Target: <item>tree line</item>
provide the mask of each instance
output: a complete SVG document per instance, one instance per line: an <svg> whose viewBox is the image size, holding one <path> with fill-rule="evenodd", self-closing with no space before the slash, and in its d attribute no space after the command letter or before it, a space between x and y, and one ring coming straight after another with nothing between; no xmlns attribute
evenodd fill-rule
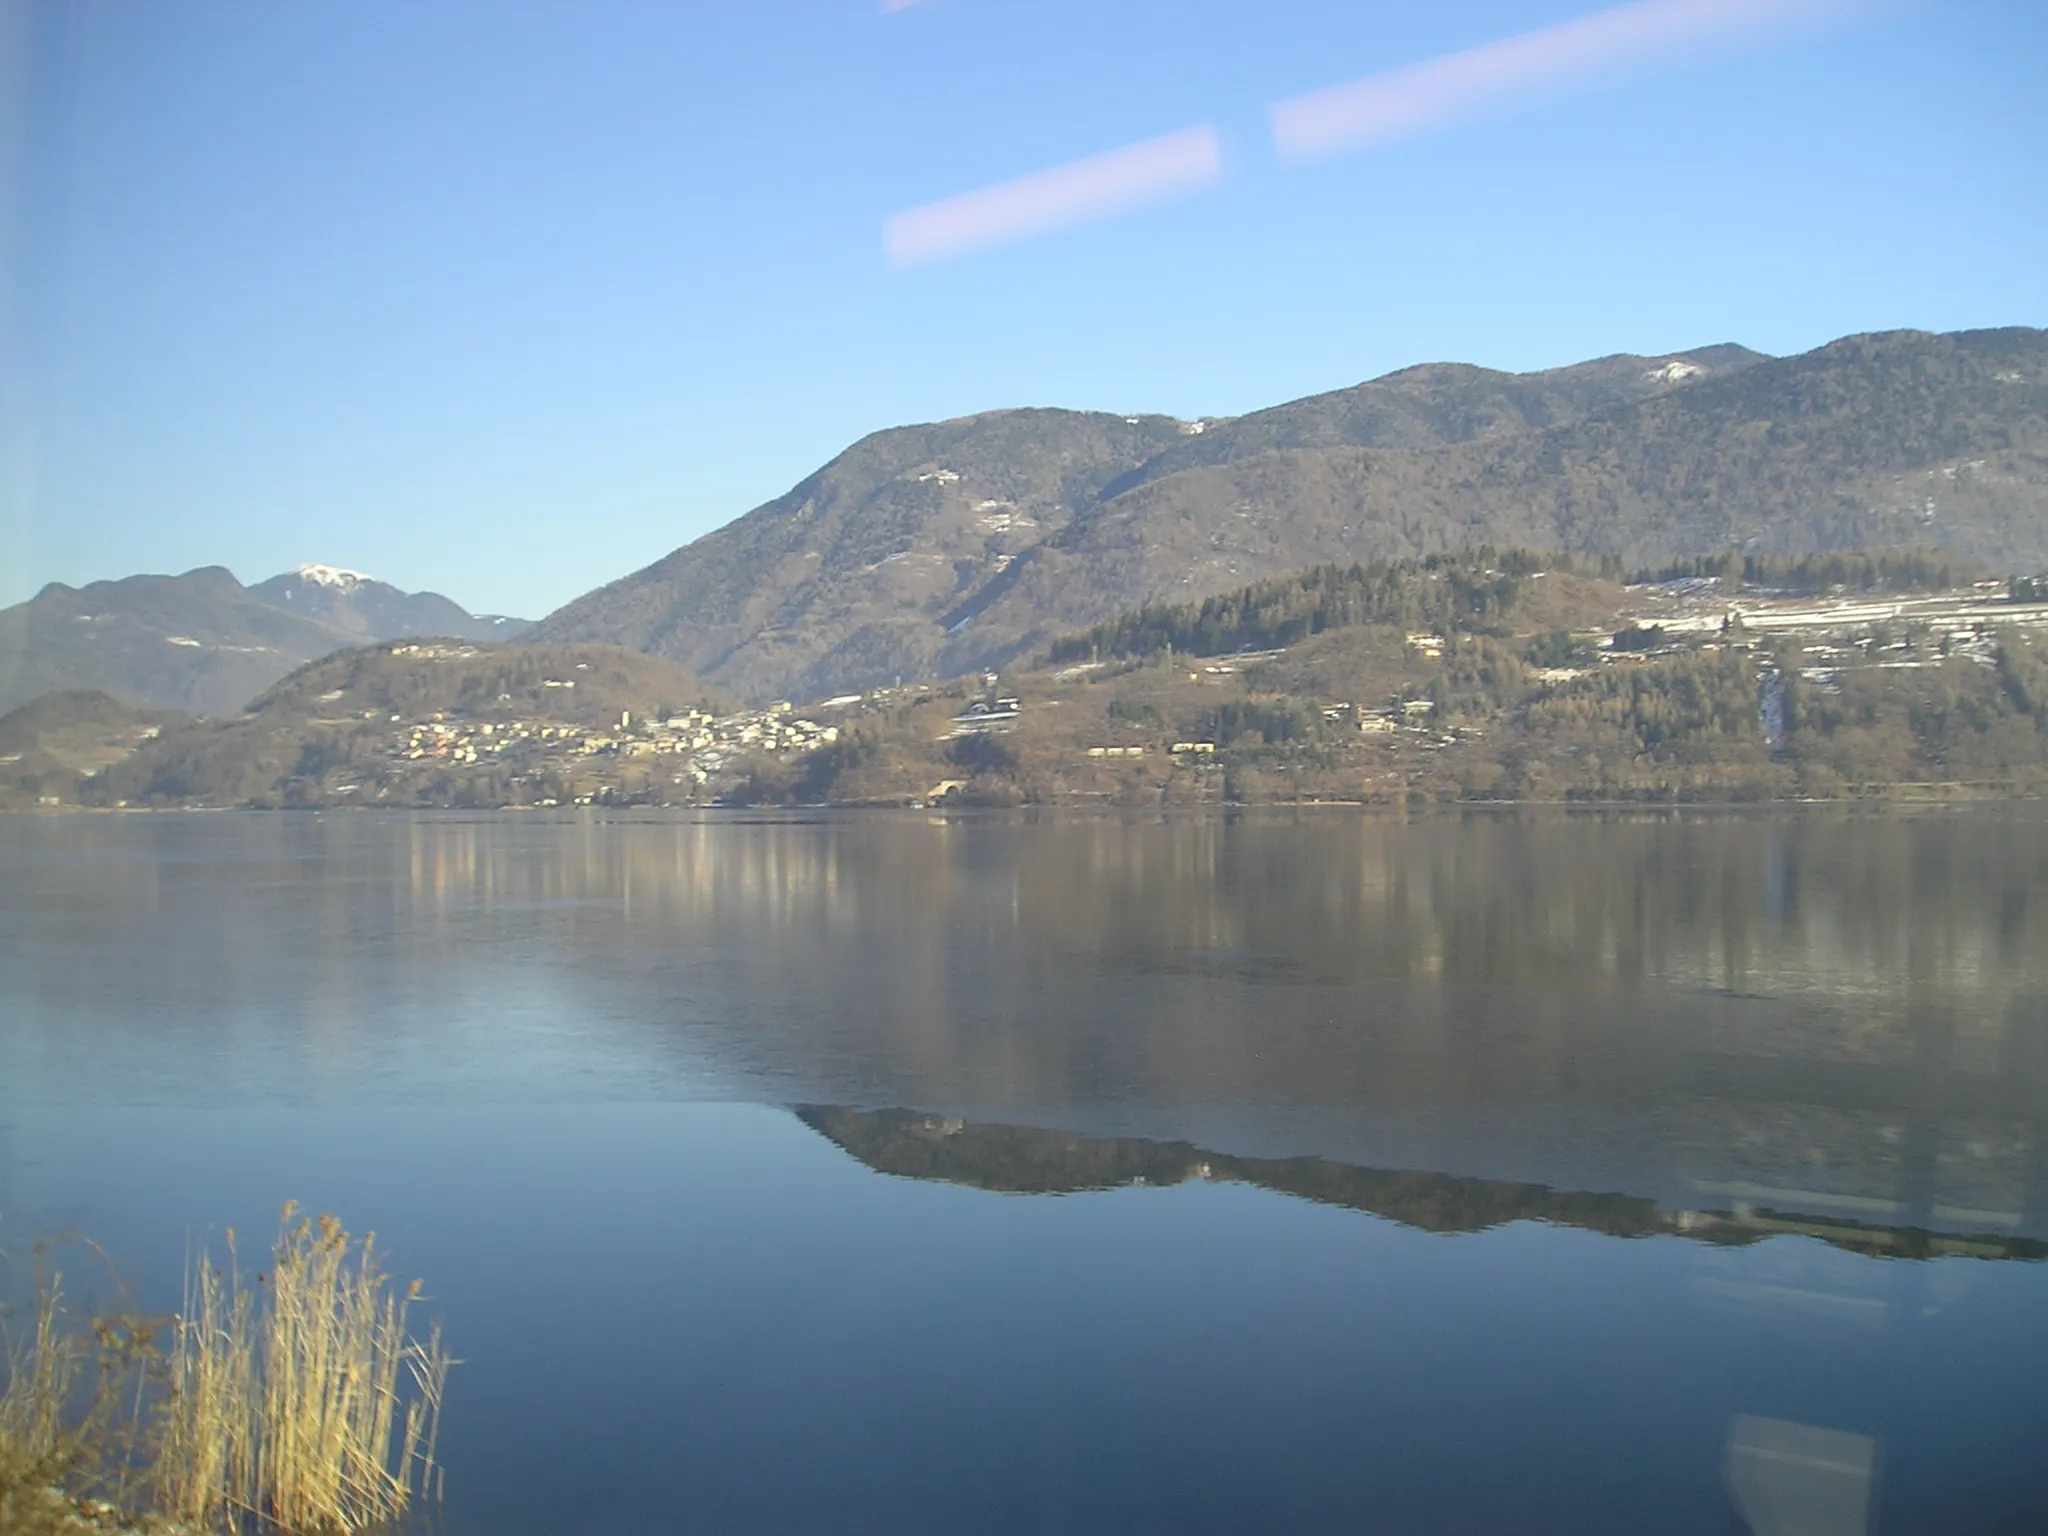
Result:
<svg viewBox="0 0 2048 1536"><path fill-rule="evenodd" d="M1911 550L1842 550L1807 555L1758 555L1731 551L1686 557L1636 573L1638 583L1711 578L1730 591L1745 587L1815 592L1836 587L1861 592L1946 591L1981 578L1984 569L1975 562L1939 549Z"/></svg>
<svg viewBox="0 0 2048 1536"><path fill-rule="evenodd" d="M1483 547L1466 553L1317 566L1189 603L1151 605L1053 642L1049 662L1140 658L1164 652L1210 655L1285 647L1326 630L1365 625L1396 625L1445 633L1490 628L1511 610L1530 576L1542 571L1575 570L1599 574L1600 562Z"/></svg>

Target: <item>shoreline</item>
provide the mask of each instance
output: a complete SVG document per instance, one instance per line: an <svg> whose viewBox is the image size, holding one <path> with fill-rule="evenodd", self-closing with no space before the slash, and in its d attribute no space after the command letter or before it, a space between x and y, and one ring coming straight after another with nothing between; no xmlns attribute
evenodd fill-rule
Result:
<svg viewBox="0 0 2048 1536"><path fill-rule="evenodd" d="M894 800L782 805L616 805L463 807L342 804L327 806L66 806L0 807L0 817L36 818L141 816L384 817L538 818L565 821L629 815L644 819L807 820L838 816L908 816L970 820L1024 820L1055 817L1225 819L1275 812L1337 812L1420 820L1449 814L1558 812L1566 815L1627 813L1763 815L1791 811L1895 812L2048 806L2048 793L1893 796L1889 795L1714 800L1592 799L1432 799L1417 797L1410 801L1317 800L1140 804L1093 801L1015 805L909 804Z"/></svg>

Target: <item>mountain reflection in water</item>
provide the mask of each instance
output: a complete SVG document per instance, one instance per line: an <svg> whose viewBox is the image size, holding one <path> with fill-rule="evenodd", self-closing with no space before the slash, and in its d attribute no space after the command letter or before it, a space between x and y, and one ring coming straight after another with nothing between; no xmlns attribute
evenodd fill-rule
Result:
<svg viewBox="0 0 2048 1536"><path fill-rule="evenodd" d="M1246 1157L1302 1157L1635 1195L1671 1210L1765 1205L1882 1226L2048 1238L2048 818L2026 809L1957 815L1467 816L1411 823L1346 815L1209 820L396 818L16 818L4 828L13 936L0 1090L27 1101L234 1103L696 1098L917 1107L963 1119L1197 1144Z"/></svg>
<svg viewBox="0 0 2048 1536"><path fill-rule="evenodd" d="M12 1231L88 1233L170 1309L190 1236L230 1222L261 1230L287 1195L375 1228L405 1274L423 1275L462 1358L446 1424L450 1536L707 1529L1816 1531L2035 1530L2048 1495L2048 843L2038 807L1935 814L1259 815L1241 818L186 816L0 818L0 1206ZM1073 1197L995 1200L958 1186Z"/></svg>
<svg viewBox="0 0 2048 1536"><path fill-rule="evenodd" d="M1363 1168L1318 1158L1258 1159L1206 1151L1189 1143L1088 1137L1018 1126L977 1124L905 1110L862 1111L832 1106L800 1106L795 1112L805 1124L878 1172L1007 1193L1060 1194L1128 1187L1170 1186L1196 1179L1247 1184L1317 1202L1357 1210L1433 1233L1474 1233L1515 1221L1539 1221L1624 1238L1670 1235L1735 1247L1782 1234L1811 1237L1850 1251L1877 1257L1924 1258L1941 1256L2033 1260L2048 1258L2048 1241L1985 1234L1955 1235L1742 1205L1731 1209L1663 1211L1652 1200L1418 1171Z"/></svg>

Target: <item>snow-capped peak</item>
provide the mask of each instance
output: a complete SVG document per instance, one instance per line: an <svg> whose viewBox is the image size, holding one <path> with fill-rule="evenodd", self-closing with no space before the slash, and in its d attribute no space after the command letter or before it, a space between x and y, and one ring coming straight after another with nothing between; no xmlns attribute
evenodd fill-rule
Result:
<svg viewBox="0 0 2048 1536"><path fill-rule="evenodd" d="M375 580L364 573L322 564L315 563L298 566L294 574L302 580L344 591L352 590L362 583Z"/></svg>

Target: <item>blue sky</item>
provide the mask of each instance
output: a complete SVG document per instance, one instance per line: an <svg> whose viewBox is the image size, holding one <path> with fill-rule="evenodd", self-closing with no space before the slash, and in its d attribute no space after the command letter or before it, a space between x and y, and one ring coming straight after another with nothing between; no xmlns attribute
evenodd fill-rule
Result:
<svg viewBox="0 0 2048 1536"><path fill-rule="evenodd" d="M1782 354L1858 330L2048 323L2048 11L2035 0L1836 4L1827 15L1669 54L1403 139L1301 166L1275 153L1270 103L1545 28L1602 8L1553 0L1445 0L1427 5L1137 0L928 0L888 13L873 0L707 4L478 0L0 0L0 283L0 603L43 584L222 563L250 582L309 559L351 566L482 609L537 615L733 518L874 428L1018 403L1227 415L1435 358L1519 369L1732 340ZM891 267L883 238L891 214L1201 124L1221 147L1216 184L1179 199L928 265Z"/></svg>

